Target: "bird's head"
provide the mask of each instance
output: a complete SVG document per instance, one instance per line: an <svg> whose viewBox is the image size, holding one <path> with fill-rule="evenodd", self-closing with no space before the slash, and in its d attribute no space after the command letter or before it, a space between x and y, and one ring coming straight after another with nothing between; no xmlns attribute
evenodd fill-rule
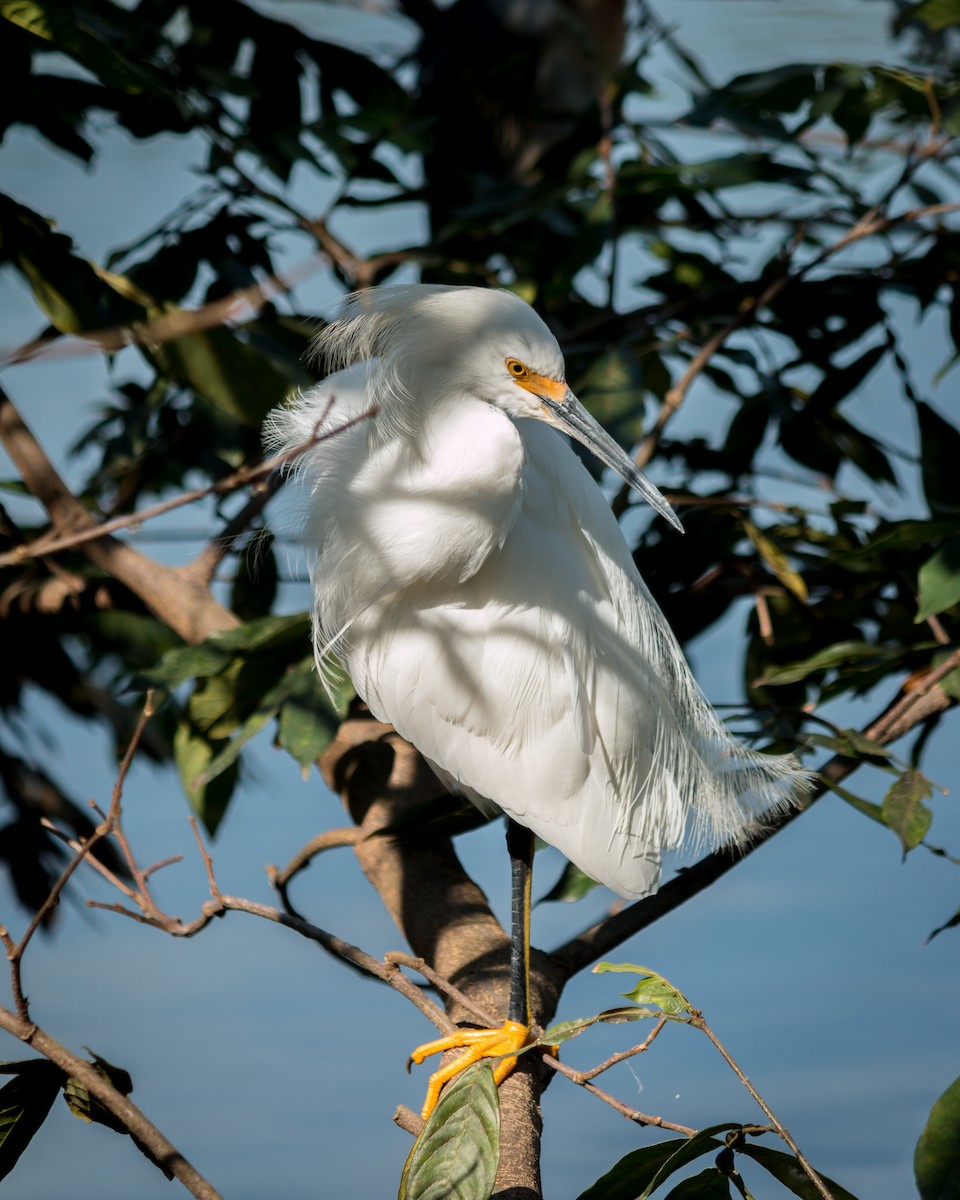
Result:
<svg viewBox="0 0 960 1200"><path fill-rule="evenodd" d="M577 440L636 490L655 510L682 532L681 524L665 498L581 404L566 383L564 357L556 339L535 311L512 292L472 287L413 285L372 289L347 297L342 316L319 335L317 348L336 369L364 359L377 359L371 399L398 429L410 428L410 405L421 398L469 395L501 409L512 418L541 420Z"/></svg>

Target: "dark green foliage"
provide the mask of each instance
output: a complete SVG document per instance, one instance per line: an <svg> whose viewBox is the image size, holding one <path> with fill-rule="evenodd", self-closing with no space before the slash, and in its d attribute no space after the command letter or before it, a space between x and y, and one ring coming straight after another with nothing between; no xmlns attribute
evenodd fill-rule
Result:
<svg viewBox="0 0 960 1200"><path fill-rule="evenodd" d="M892 19L910 42L900 67L833 62L784 64L716 84L641 3L633 56L575 112L557 114L536 90L542 39L506 37L494 6L407 4L406 16L421 25L419 47L371 54L324 37L323 16L307 31L269 5L138 0L0 0L0 134L20 126L96 171L106 128L142 140L162 135L203 139L198 187L158 224L94 263L72 235L68 196L59 212L33 212L16 193L0 196L0 268L17 273L36 305L36 339L94 338L107 356L132 345L90 427L70 429L87 470L77 495L98 516L130 514L188 488L217 482L259 457L262 416L294 388L310 385L314 319L296 295L277 299L279 268L327 254L323 271L344 290L418 268L423 279L512 287L549 320L566 350L570 383L624 445L638 445L674 407L705 399L709 416L666 424L650 471L676 501L687 532L680 547L624 495L615 500L642 572L683 643L716 626L743 632L741 733L752 741L841 755L891 773L882 804L840 785L836 794L897 837L904 854L918 849L957 861L929 842L937 789L921 772L928 721L900 760L834 718L832 701L922 686L960 643L960 428L948 388L955 388L960 339L960 235L954 205L959 126L955 0L897 4ZM42 821L86 837L92 827L25 733L30 695L43 694L123 752L148 684L166 695L141 747L171 765L210 833L228 812L248 742L265 728L304 771L325 748L350 697L348 682L330 700L313 668L306 615L278 615L284 558L257 521L232 545L220 568L229 605L243 624L197 645L185 646L139 601L75 550L19 559L19 547L44 531L37 506L15 515L0 505L0 855L21 900L34 911L47 894L65 858ZM675 1197L746 1195L741 1167L806 1199L813 1187L793 1157L751 1142L737 1124L634 1150L586 1193L593 1200L646 1196L663 1184ZM65 1082L47 1064L18 1064L0 1112L0 1170L9 1171ZM462 1195L481 1195L496 1166L488 1072L444 1094L464 1130L471 1168ZM954 1086L936 1106L916 1154L922 1200L948 1199L956 1176ZM630 995L641 1006L565 1023L553 1031L558 1041L603 1020L687 1019L690 1007L658 977L647 975ZM430 1126L404 1174L408 1197L428 1195L461 1169ZM689 91L680 131L696 130L696 152L658 108L649 55L655 46ZM388 836L450 836L481 820L473 810L429 802ZM944 331L935 363L914 363L904 345L904 311ZM390 213L363 244L338 243L345 216ZM873 418L874 407L900 411L920 450L895 443ZM336 196L324 218L295 204L293 181ZM72 1108L90 1120L113 1120L74 1080L66 1085ZM238 511L237 501L217 495L206 511L214 540ZM567 871L547 899L584 895L591 881ZM449 46L466 44L497 69L478 72ZM12 512L24 492L18 480L0 481ZM960 701L960 672L945 675L942 690ZM402 214L427 214L429 235Z"/></svg>

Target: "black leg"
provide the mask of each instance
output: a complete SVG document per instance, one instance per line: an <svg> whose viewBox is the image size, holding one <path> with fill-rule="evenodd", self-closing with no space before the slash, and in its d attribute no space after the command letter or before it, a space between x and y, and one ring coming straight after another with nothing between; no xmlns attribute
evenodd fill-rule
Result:
<svg viewBox="0 0 960 1200"><path fill-rule="evenodd" d="M508 817L506 839L511 862L512 901L511 930L510 993L508 1020L530 1027L529 995L531 882L534 847L534 834Z"/></svg>

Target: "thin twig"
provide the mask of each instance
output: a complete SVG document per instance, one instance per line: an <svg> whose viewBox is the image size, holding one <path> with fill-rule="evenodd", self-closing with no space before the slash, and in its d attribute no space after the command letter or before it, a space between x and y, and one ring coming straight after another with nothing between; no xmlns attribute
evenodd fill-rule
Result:
<svg viewBox="0 0 960 1200"><path fill-rule="evenodd" d="M2 939L10 964L12 989L18 1014L24 1020L30 1020L28 1004L22 991L21 976L21 965L24 954L33 936L56 905L67 883L80 864L89 856L96 845L113 831L120 815L124 783L148 722L153 714L154 692L149 690L129 743L119 766L116 780L113 787L110 809L89 837L76 845L74 856L61 873L43 903L35 913L18 944L12 945L8 936Z"/></svg>
<svg viewBox="0 0 960 1200"><path fill-rule="evenodd" d="M398 951L391 951L384 955L384 961L388 964L402 965L418 972L437 990L453 1000L467 1011L473 1014L484 1028L494 1028L497 1024L496 1020L485 1010L475 1004L459 989L439 974L422 958ZM451 1021L451 1032L454 1025Z"/></svg>
<svg viewBox="0 0 960 1200"><path fill-rule="evenodd" d="M614 1109L627 1119L639 1125L660 1127L682 1133L689 1137L693 1136L699 1131L666 1120L659 1116L644 1113L623 1103L590 1082L580 1077L580 1073L570 1068L552 1055L546 1052L543 1056L544 1063Z"/></svg>
<svg viewBox="0 0 960 1200"><path fill-rule="evenodd" d="M357 826L349 826L325 831L316 836L296 853L282 870L272 865L267 867L267 873L271 885L277 888L286 887L299 872L307 867L316 856L330 849L355 845L361 835Z"/></svg>
<svg viewBox="0 0 960 1200"><path fill-rule="evenodd" d="M690 1024L705 1034L737 1076L740 1081L771 1122L778 1134L793 1152L800 1165L824 1200L835 1200L819 1175L804 1156L787 1128L782 1124L757 1091L749 1079L713 1032L700 1012L691 1012Z"/></svg>
<svg viewBox="0 0 960 1200"><path fill-rule="evenodd" d="M623 1061L647 1051L660 1033L667 1025L666 1017L662 1017L658 1021L652 1031L644 1041L627 1050L615 1053L597 1066L587 1071L575 1071L576 1078L572 1080L577 1083L582 1083L590 1081L602 1073Z"/></svg>
<svg viewBox="0 0 960 1200"><path fill-rule="evenodd" d="M214 495L225 495L252 485L258 485L264 489L264 504L279 484L279 473L275 484L269 478L314 446L353 427L357 424L374 416L378 410L375 406L322 434L316 430L307 441L256 466L242 468L225 478L205 487L191 490L133 513L116 517L64 535L53 531L0 555L0 567L16 565L26 560L82 545L131 526L138 526L156 517Z"/></svg>

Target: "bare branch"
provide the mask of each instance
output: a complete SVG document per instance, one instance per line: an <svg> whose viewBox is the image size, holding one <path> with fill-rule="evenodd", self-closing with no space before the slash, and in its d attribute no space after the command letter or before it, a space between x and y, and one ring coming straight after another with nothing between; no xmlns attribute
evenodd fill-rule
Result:
<svg viewBox="0 0 960 1200"><path fill-rule="evenodd" d="M145 1146L158 1163L170 1171L197 1200L221 1200L218 1192L128 1098L120 1092L90 1063L73 1054L59 1042L35 1024L0 1006L0 1026L58 1066L71 1077L75 1078L111 1112L137 1140Z"/></svg>
<svg viewBox="0 0 960 1200"><path fill-rule="evenodd" d="M293 878L309 865L317 855L330 849L355 845L361 833L356 826L346 826L320 833L296 853L281 871L273 865L267 867L267 872L271 885L279 889L286 888Z"/></svg>
<svg viewBox="0 0 960 1200"><path fill-rule="evenodd" d="M793 1152L796 1158L816 1189L825 1200L834 1200L833 1196L826 1186L822 1179L802 1153L789 1131L779 1120L766 1103L743 1071L730 1055L699 1012L693 1012L690 1021L692 1026L701 1030L708 1038L737 1076L740 1081L771 1122L775 1130Z"/></svg>
<svg viewBox="0 0 960 1200"><path fill-rule="evenodd" d="M596 924L552 952L551 957L557 961L568 978L703 891L792 821L825 793L822 783L798 805L756 829L745 844L723 846L664 884L657 893L633 904ZM901 694L864 730L865 736L881 745L887 745L935 714L953 705L954 701L938 686L939 681L960 665L959 649L936 669L914 683L911 691ZM861 765L861 760L835 755L819 772L833 783L839 783Z"/></svg>
<svg viewBox="0 0 960 1200"><path fill-rule="evenodd" d="M85 554L102 569L124 584L161 620L188 642L195 643L214 632L239 625L238 618L215 600L208 588L201 586L178 570L158 563L97 530L95 538L85 545ZM28 489L46 508L57 531L66 534L96 528L96 523L66 485L6 394L0 389L0 439Z"/></svg>
<svg viewBox="0 0 960 1200"><path fill-rule="evenodd" d="M679 1132L691 1137L699 1131L692 1128L670 1122L657 1115L646 1114L623 1103L585 1079L580 1072L573 1070L549 1053L543 1055L544 1063L558 1073L564 1076L615 1110L627 1119L641 1126L655 1126Z"/></svg>

